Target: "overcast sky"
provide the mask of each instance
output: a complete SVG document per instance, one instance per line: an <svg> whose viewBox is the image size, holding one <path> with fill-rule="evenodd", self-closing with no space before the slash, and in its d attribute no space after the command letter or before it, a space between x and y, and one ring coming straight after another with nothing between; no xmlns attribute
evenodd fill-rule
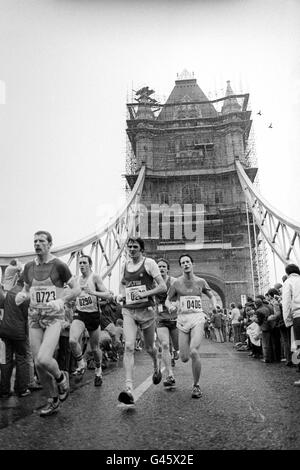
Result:
<svg viewBox="0 0 300 470"><path fill-rule="evenodd" d="M255 135L261 194L274 206L291 218L299 221L300 177L299 149L300 139L300 4L297 0L175 1L27 0L0 0L0 100L6 103L0 105L1 210L0 253L8 253L32 250L33 231L42 228L52 231L55 247L67 243L94 232L100 219L101 204L113 204L118 208L124 200L124 183L126 136L126 102L133 88L148 85L163 99L171 93L177 74L185 68L194 73L200 87L209 97L221 96L229 79L235 92L249 92ZM259 109L263 112L261 117L256 114ZM274 128L267 127L271 121Z"/></svg>

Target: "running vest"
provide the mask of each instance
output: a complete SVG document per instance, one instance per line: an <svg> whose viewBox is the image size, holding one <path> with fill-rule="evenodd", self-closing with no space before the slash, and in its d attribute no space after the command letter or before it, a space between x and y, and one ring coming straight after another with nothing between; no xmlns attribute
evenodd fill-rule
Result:
<svg viewBox="0 0 300 470"><path fill-rule="evenodd" d="M89 313L94 312L98 312L98 306L97 297L86 292L88 286L91 290L95 290L95 285L93 281L93 273L91 273L89 277L85 279L81 275L79 278L79 284L81 288L81 293L76 299L76 311Z"/></svg>
<svg viewBox="0 0 300 470"><path fill-rule="evenodd" d="M145 262L146 258L145 257L143 263L137 271L132 272L128 272L125 264L124 274L121 282L125 287L125 304L126 308L130 309L139 308L143 308L154 305L153 297L149 296L145 298L137 300L134 300L134 292L144 292L153 288L153 277L149 274L147 272L145 268Z"/></svg>
<svg viewBox="0 0 300 470"><path fill-rule="evenodd" d="M199 286L189 289L185 288L186 289L179 289L177 293L179 300L179 314L186 313L203 313L202 304L201 293L199 296Z"/></svg>
<svg viewBox="0 0 300 470"><path fill-rule="evenodd" d="M36 312L48 314L57 313L47 306L48 302L61 298L63 296L64 288L64 284L69 281L72 275L67 266L62 262L56 258L55 258L47 263L38 264L34 261L27 264L24 269L24 280L29 286L30 303L29 312Z"/></svg>
<svg viewBox="0 0 300 470"><path fill-rule="evenodd" d="M157 319L160 320L173 320L175 321L177 317L177 311L170 313L166 306L165 307L165 302L167 298L169 289L171 285L171 278L169 275L166 282L165 281L167 288L167 292L155 295L157 306Z"/></svg>

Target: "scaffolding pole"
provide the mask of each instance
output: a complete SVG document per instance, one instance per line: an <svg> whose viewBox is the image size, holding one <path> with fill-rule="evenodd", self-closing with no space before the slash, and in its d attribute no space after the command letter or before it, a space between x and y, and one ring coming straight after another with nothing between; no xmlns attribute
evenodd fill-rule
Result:
<svg viewBox="0 0 300 470"><path fill-rule="evenodd" d="M246 207L247 225L248 230L249 248L250 256L251 274L252 282L253 294L253 298L255 298L255 288L254 277L253 262L252 251L251 240L250 227L249 220L248 205L246 200Z"/></svg>
<svg viewBox="0 0 300 470"><path fill-rule="evenodd" d="M257 272L258 278L258 283L259 293L262 293L261 286L260 272L259 261L258 249L257 238L256 233L255 224L252 219L253 232L254 234L255 249L256 255Z"/></svg>

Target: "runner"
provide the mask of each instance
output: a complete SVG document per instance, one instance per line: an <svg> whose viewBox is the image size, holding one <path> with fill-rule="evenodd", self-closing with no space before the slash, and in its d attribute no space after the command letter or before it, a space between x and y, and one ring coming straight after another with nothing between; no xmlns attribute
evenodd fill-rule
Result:
<svg viewBox="0 0 300 470"><path fill-rule="evenodd" d="M170 351L170 344L172 341L175 357L177 356L179 347L178 346L178 330L176 325L177 313L177 309L170 312L165 304L167 297L167 293L163 293L155 295L156 301L157 336L162 350L162 360L166 370L166 380L162 383L166 387L170 387L175 386L175 380L172 365L172 361ZM166 259L162 258L157 261L157 263L162 277L166 284L168 291L172 283L176 280L176 279L168 275L169 269L169 263Z"/></svg>
<svg viewBox="0 0 300 470"><path fill-rule="evenodd" d="M129 255L129 259L122 268L120 292L123 303L122 313L125 342L124 365L126 377L125 388L119 395L118 400L126 405L134 404L133 385L134 349L138 324L143 332L145 349L152 358L154 367L154 371L152 379L155 385L161 382L162 375L158 365L157 349L154 344L155 322L154 303L153 296L161 293L166 292L166 286L163 280L156 262L153 259L143 256L144 248L144 241L139 238L130 238L127 243L127 247Z"/></svg>
<svg viewBox="0 0 300 470"><path fill-rule="evenodd" d="M50 253L52 242L52 235L46 231L37 231L34 235L34 247L37 257L32 261L26 264L24 268L24 289L16 295L16 304L19 305L30 297L30 304L28 313L29 323L29 334L33 357L43 389L49 398L47 406L40 411L40 416L44 417L56 413L59 409L60 403L66 400L69 394L69 379L68 372L60 370L57 362L53 356L58 344L64 318L64 303L74 298L79 294L80 290L67 265ZM69 286L69 290L63 288L65 284Z"/></svg>
<svg viewBox="0 0 300 470"><path fill-rule="evenodd" d="M102 352L100 348L100 314L98 306L98 298L105 299L113 299L114 297L112 293L108 291L104 285L100 276L92 272L92 260L90 256L82 255L79 260L79 266L81 274L78 280L81 291L76 300L76 306L70 330L69 340L72 353L76 360L78 366L72 375L78 380L82 379L83 375L86 371L87 365L83 357L82 349L80 343L80 339L86 327L88 331L91 350L94 357L95 367L95 371L94 386L102 386L102 370L101 366L102 358Z"/></svg>
<svg viewBox="0 0 300 470"><path fill-rule="evenodd" d="M201 297L204 292L211 300L214 309L216 307L216 300L209 286L205 280L194 275L193 270L193 258L188 254L184 254L179 257L179 263L183 271L183 275L176 279L170 288L167 300L166 305L170 312L175 311L176 307L170 302L175 301L179 301L179 308L178 312L177 325L179 332L179 343L180 357L183 362L187 362L191 356L192 362L192 370L194 382L192 393L192 398L200 398L202 394L199 384L201 369L200 353L199 352L201 341L204 335L205 314L202 309Z"/></svg>

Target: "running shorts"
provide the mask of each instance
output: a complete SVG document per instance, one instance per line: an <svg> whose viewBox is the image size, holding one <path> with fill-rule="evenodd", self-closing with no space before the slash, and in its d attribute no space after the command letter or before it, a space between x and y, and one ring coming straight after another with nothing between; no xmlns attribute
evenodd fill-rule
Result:
<svg viewBox="0 0 300 470"><path fill-rule="evenodd" d="M127 316L131 318L140 326L141 330L143 330L151 326L155 321L155 312L153 308L154 307L149 306L149 307L138 308L134 308L128 309L125 307L122 308L122 312L123 318Z"/></svg>
<svg viewBox="0 0 300 470"><path fill-rule="evenodd" d="M93 331L97 329L99 327L100 323L100 313L98 312L81 312L76 310L73 316L73 320L79 320L83 322L85 326L88 331Z"/></svg>
<svg viewBox="0 0 300 470"><path fill-rule="evenodd" d="M198 313L190 313L178 314L177 323L177 328L181 331L188 333L196 326L200 324L202 324L202 325L204 331L205 318L204 314L200 313L196 312Z"/></svg>
<svg viewBox="0 0 300 470"><path fill-rule="evenodd" d="M177 327L176 320L164 320L162 319L157 321L157 328L164 327L168 328L170 330L176 329Z"/></svg>

